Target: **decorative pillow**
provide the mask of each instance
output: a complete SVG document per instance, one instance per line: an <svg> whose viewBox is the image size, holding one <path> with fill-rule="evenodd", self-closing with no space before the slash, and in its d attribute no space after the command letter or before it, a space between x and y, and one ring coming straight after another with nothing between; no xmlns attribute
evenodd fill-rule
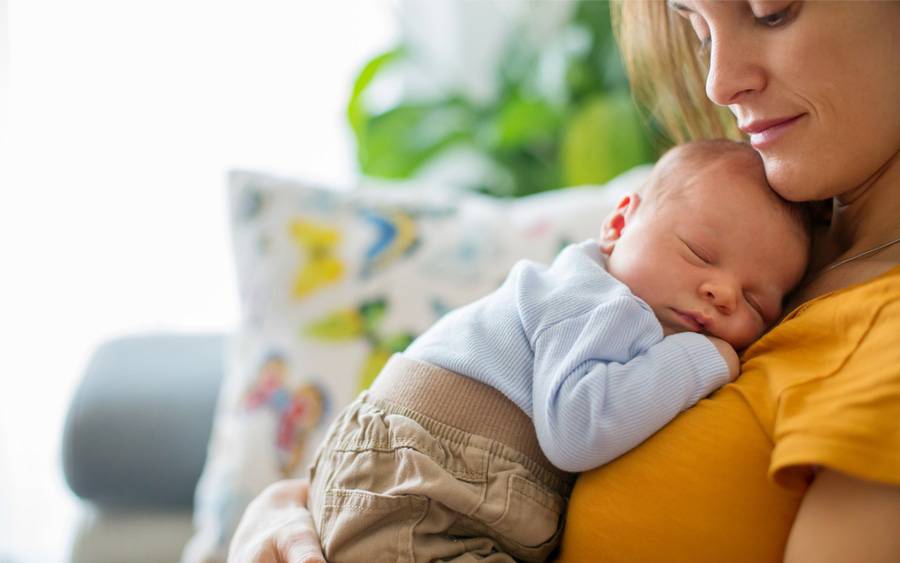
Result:
<svg viewBox="0 0 900 563"><path fill-rule="evenodd" d="M207 463L198 486L195 511L197 533L185 551L185 561L224 561L231 535L245 506L268 484L286 477L305 476L306 466L332 417L372 381L391 354L401 351L448 310L472 301L498 287L515 261L525 257L548 263L565 244L598 236L601 222L624 192L638 188L649 170L645 166L627 173L603 187L570 188L514 200L500 200L476 194L418 187L365 187L343 192L312 187L293 181L240 170L229 177L233 236L242 308L242 327L233 340L229 368L222 388Z"/></svg>

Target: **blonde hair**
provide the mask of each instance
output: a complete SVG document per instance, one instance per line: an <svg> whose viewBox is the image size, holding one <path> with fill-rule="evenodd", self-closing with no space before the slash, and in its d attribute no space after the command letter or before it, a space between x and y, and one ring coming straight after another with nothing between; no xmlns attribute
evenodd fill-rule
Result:
<svg viewBox="0 0 900 563"><path fill-rule="evenodd" d="M721 138L742 139L733 117L727 109L715 105L706 97L705 82L709 68L707 58L699 54L700 43L689 23L669 8L664 0L614 0L611 5L613 28L630 82L632 92L639 106L650 113L656 119L671 143L681 143L693 140Z"/></svg>

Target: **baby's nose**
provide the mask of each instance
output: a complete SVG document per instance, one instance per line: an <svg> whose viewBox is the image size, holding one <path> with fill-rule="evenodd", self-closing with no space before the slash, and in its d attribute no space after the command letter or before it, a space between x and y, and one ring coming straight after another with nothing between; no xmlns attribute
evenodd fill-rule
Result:
<svg viewBox="0 0 900 563"><path fill-rule="evenodd" d="M700 291L702 296L718 310L721 314L729 314L735 311L738 291L736 285L724 279L708 281L701 285Z"/></svg>

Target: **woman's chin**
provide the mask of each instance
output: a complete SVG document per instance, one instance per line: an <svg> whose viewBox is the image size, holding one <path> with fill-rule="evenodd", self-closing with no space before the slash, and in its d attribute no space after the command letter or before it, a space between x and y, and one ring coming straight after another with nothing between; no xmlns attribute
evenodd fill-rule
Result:
<svg viewBox="0 0 900 563"><path fill-rule="evenodd" d="M804 170L802 166L791 165L792 163L801 162L788 155L770 155L763 155L767 180L774 191L786 200L794 202L801 202L827 199L836 195L828 190L829 182L820 181L816 179L822 177L821 170Z"/></svg>

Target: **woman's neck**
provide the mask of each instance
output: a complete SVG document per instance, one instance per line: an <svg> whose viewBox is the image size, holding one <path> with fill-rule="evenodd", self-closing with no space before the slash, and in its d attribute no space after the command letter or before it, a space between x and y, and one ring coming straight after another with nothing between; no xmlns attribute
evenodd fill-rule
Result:
<svg viewBox="0 0 900 563"><path fill-rule="evenodd" d="M900 242L868 256L849 261L833 269L828 268L839 261L854 257L881 244L900 237L900 153L897 153L861 186L835 198L830 226L814 234L814 245L809 269L806 278L799 288L789 297L787 310L816 297L854 284L863 282L884 273L900 263Z"/></svg>
<svg viewBox="0 0 900 563"><path fill-rule="evenodd" d="M860 186L835 198L831 225L828 232L828 236L832 252L829 262L850 257L900 236L900 152L893 155L886 163Z"/></svg>

